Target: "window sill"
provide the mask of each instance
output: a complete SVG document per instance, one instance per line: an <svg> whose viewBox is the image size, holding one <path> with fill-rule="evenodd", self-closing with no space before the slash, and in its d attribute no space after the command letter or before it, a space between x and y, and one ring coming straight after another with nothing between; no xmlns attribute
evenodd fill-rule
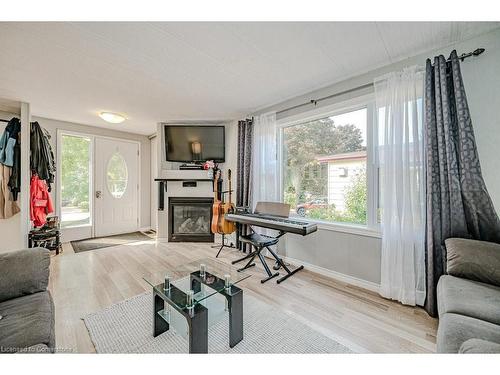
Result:
<svg viewBox="0 0 500 375"><path fill-rule="evenodd" d="M382 233L377 229L373 229L366 226L353 224L344 224L327 222L319 220L309 219L305 219L305 221L317 224L318 230L325 230L338 232L357 235L378 238L382 238Z"/></svg>

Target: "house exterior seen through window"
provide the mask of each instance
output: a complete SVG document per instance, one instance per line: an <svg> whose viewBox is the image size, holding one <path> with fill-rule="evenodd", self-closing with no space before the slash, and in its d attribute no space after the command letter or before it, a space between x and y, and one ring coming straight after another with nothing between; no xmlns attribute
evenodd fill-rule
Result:
<svg viewBox="0 0 500 375"><path fill-rule="evenodd" d="M291 205L290 215L330 222L359 224L366 225L367 219L367 108L362 108L357 110L285 127L282 134L283 201Z"/></svg>

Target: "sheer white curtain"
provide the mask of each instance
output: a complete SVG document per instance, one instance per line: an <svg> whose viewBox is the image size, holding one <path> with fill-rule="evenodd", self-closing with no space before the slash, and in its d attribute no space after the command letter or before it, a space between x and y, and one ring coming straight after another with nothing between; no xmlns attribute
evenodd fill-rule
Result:
<svg viewBox="0 0 500 375"><path fill-rule="evenodd" d="M252 156L252 205L254 209L258 201L279 201L278 171L277 156L277 136L276 115L274 112L264 114L254 117L254 126Z"/></svg>
<svg viewBox="0 0 500 375"><path fill-rule="evenodd" d="M379 169L379 180L382 217L382 246L380 295L410 305L423 305L425 300L425 266L424 262L425 240L425 198L424 175L423 110L423 96L424 74L420 67L412 67L399 72L391 73L375 80L376 105L378 117L377 157Z"/></svg>

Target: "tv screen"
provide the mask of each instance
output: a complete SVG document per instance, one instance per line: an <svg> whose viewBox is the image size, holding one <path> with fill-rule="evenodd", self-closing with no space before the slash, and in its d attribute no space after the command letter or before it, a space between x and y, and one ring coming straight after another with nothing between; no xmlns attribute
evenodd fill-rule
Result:
<svg viewBox="0 0 500 375"><path fill-rule="evenodd" d="M216 162L225 162L225 131L224 126L200 126L178 125L165 125L165 136L166 160L172 162L203 162L209 160L213 160Z"/></svg>

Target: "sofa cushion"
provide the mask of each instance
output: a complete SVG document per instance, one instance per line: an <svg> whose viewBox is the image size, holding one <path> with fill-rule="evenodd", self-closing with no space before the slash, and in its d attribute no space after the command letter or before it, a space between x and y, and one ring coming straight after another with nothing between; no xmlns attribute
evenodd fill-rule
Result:
<svg viewBox="0 0 500 375"><path fill-rule="evenodd" d="M45 291L47 288L49 276L50 256L50 251L43 248L32 248L0 253L0 302L25 295Z"/></svg>
<svg viewBox="0 0 500 375"><path fill-rule="evenodd" d="M446 313L455 313L483 320L500 325L500 287L447 275L440 277L437 288L438 311L440 316Z"/></svg>
<svg viewBox="0 0 500 375"><path fill-rule="evenodd" d="M469 339L462 344L459 350L459 353L470 354L496 354L500 353L500 344L489 341L478 339Z"/></svg>
<svg viewBox="0 0 500 375"><path fill-rule="evenodd" d="M40 344L46 345L50 348L54 348L55 344L54 329L54 308L52 299L49 292L45 291L13 299L0 303L0 315L3 317L0 320L0 351L7 352L16 352L28 347Z"/></svg>
<svg viewBox="0 0 500 375"><path fill-rule="evenodd" d="M474 318L452 313L447 313L440 316L437 338L437 351L440 353L457 353L464 342L472 338L476 338L496 343L500 343L500 326Z"/></svg>
<svg viewBox="0 0 500 375"><path fill-rule="evenodd" d="M483 241L457 238L450 238L445 241L447 256L447 273L451 275L495 285L500 286L500 244Z"/></svg>

